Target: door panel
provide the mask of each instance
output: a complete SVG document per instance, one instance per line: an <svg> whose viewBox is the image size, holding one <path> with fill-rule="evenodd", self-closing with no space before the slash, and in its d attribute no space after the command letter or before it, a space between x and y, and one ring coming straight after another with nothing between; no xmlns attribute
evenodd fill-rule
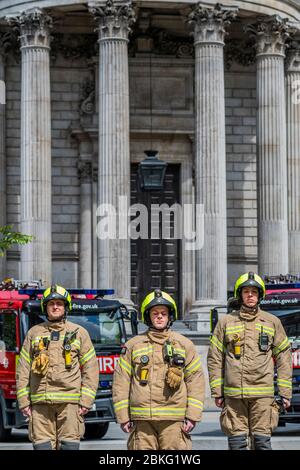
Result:
<svg viewBox="0 0 300 470"><path fill-rule="evenodd" d="M172 295L176 301L178 306L180 301L179 266L180 260L180 240L168 239L162 239L162 227L161 220L162 216L157 214L152 215L152 230L155 226L155 232L160 237L157 239L151 239L151 205L156 204L160 205L164 203L170 206L180 202L179 185L179 165L168 165L165 178L165 186L163 191L158 191L144 192L139 189L137 182L137 171L138 165L134 164L131 167L131 204L144 204L148 210L148 228L149 240L144 240L140 239L136 240L131 240L131 293L134 303L139 306L147 293L159 287ZM170 224L171 229L170 232L172 237L174 229L174 217L171 215Z"/></svg>

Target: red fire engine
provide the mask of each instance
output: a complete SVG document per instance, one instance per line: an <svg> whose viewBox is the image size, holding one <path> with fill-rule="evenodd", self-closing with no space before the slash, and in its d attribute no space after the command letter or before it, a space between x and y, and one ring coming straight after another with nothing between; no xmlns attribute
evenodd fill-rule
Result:
<svg viewBox="0 0 300 470"><path fill-rule="evenodd" d="M114 290L104 290L68 289L72 298L72 310L68 316L69 320L82 326L88 330L94 346L99 363L99 386L93 407L86 416L86 437L103 437L106 433L110 422L115 421L115 417L112 403L112 376L122 348L128 336L137 334L137 313L134 309L130 310L116 299L107 299L103 296L113 294ZM26 282L9 279L0 283L0 440L7 439L13 427L19 428L26 426L25 420L18 408L16 397L16 368L21 348L27 332L33 326L46 320L40 308L40 298L43 291L38 281Z"/></svg>
<svg viewBox="0 0 300 470"><path fill-rule="evenodd" d="M281 320L291 344L293 369L293 378L292 382L293 394L290 408L280 415L279 425L282 426L289 422L300 423L300 276L289 275L271 276L265 277L266 287L266 294L265 298L261 303L261 308L275 315ZM276 373L275 375L275 386L276 384Z"/></svg>

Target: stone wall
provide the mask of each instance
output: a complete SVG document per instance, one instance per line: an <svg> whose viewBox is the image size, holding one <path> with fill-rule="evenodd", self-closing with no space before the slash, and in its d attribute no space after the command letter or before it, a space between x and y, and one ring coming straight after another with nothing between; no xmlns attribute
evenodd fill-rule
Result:
<svg viewBox="0 0 300 470"><path fill-rule="evenodd" d="M256 79L255 72L234 72L225 74L225 82L226 96L225 100L226 108L226 154L227 176L227 227L229 288L233 288L236 277L240 274L250 269L257 269L257 211L256 188Z"/></svg>
<svg viewBox="0 0 300 470"><path fill-rule="evenodd" d="M53 202L52 211L52 222L53 276L54 280L69 286L77 286L78 257L80 190L77 172L78 156L78 144L71 136L71 128L78 127L79 117L79 107L81 99L81 87L88 73L84 64L70 62L67 67L59 66L53 67L51 71L51 99L52 127L52 198Z"/></svg>

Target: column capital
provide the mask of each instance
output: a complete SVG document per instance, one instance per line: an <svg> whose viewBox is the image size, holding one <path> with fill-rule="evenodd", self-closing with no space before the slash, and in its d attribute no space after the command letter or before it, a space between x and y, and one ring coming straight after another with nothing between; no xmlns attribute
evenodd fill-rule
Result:
<svg viewBox="0 0 300 470"><path fill-rule="evenodd" d="M238 7L226 7L218 3L214 8L203 7L200 2L192 10L187 19L188 23L194 24L194 35L195 45L198 43L212 43L224 45L224 38L226 33L225 29L237 15Z"/></svg>
<svg viewBox="0 0 300 470"><path fill-rule="evenodd" d="M46 13L42 10L38 8L34 8L22 12L18 15L6 17L7 21L14 26L19 30L20 36L21 48L33 46L38 47L43 47L49 49L50 45L50 31L52 27L53 22L51 17Z"/></svg>
<svg viewBox="0 0 300 470"><path fill-rule="evenodd" d="M292 26L287 18L282 18L277 15L272 15L274 16L259 18L256 23L247 26L245 31L256 37L256 56L268 55L285 56L286 42L292 31Z"/></svg>
<svg viewBox="0 0 300 470"><path fill-rule="evenodd" d="M286 73L300 72L300 40L294 40L290 42L289 47L286 54L286 60L285 65Z"/></svg>
<svg viewBox="0 0 300 470"><path fill-rule="evenodd" d="M131 30L131 26L135 21L135 13L131 3L122 4L118 3L113 0L107 0L104 5L99 5L99 2L89 2L89 11L94 17L98 24L97 30L99 35L99 41L110 39L119 39L128 41L128 35Z"/></svg>
<svg viewBox="0 0 300 470"><path fill-rule="evenodd" d="M80 160L78 163L78 176L80 181L83 182L91 181L92 179L92 162L90 161L86 161Z"/></svg>

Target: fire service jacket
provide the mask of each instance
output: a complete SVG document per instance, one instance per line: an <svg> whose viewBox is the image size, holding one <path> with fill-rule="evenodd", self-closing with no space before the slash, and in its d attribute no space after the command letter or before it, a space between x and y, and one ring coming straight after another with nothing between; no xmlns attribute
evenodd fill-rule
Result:
<svg viewBox="0 0 300 470"><path fill-rule="evenodd" d="M79 403L82 407L90 408L94 401L99 382L99 369L95 351L88 333L83 327L68 321L52 322L47 321L31 328L26 337L21 351L17 371L17 396L20 409L30 405L40 403L48 404L59 403ZM32 372L31 368L34 351L34 345L39 342L40 338L46 338L50 341L46 352L49 358L49 366L45 376L38 375ZM76 335L71 343L71 368L67 369L65 365L65 358L63 344L66 332L73 332L77 330Z"/></svg>
<svg viewBox="0 0 300 470"><path fill-rule="evenodd" d="M259 309L251 318L244 318L240 311L234 311L220 319L211 337L208 355L208 368L211 391L212 396L216 398L225 396L238 398L269 397L274 397L274 365L276 366L279 394L290 400L292 393L292 365L290 344L280 320L272 314ZM239 359L234 353L234 334L238 334L240 338L241 354ZM263 351L259 344L259 339L262 332L267 335L268 341Z"/></svg>
<svg viewBox="0 0 300 470"><path fill-rule="evenodd" d="M159 420L182 421L186 418L196 421L201 421L205 390L204 376L199 356L192 342L180 334L169 330L161 336L149 329L146 333L136 336L128 341L123 350L113 378L113 402L118 423L124 423L131 420ZM174 352L184 357L185 361L182 371L182 377L179 387L175 390L170 388L166 381L166 376L169 365L163 357L164 344L167 339L174 346ZM140 375L141 359L144 355L149 357L149 369L148 382L145 386L140 383Z"/></svg>

